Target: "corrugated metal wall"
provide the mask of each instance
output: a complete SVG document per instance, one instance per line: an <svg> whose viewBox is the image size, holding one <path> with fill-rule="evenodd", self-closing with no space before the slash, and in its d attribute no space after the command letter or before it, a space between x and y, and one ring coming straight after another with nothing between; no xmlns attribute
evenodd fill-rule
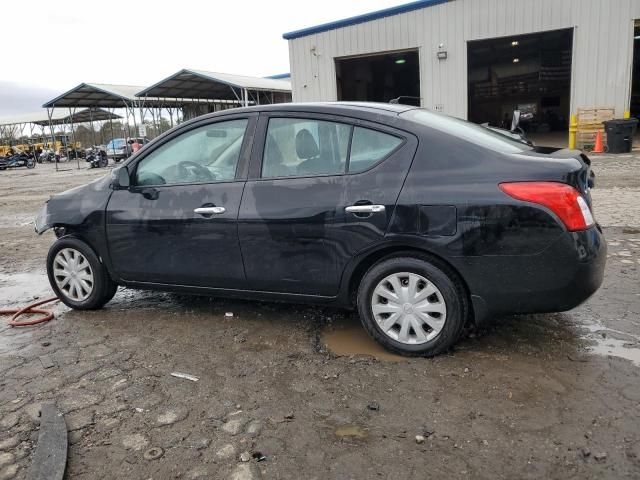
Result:
<svg viewBox="0 0 640 480"><path fill-rule="evenodd" d="M421 94L424 106L431 108L442 104L444 113L467 118L467 41L575 27L572 84L571 111L581 106L615 106L618 117L628 110L633 49L633 20L640 18L640 0L453 0L446 3L414 11L290 40L289 47L294 101L335 101L337 96L335 58L340 57L403 49L418 48L421 68ZM439 43L444 43L449 59L442 61L436 58Z"/></svg>

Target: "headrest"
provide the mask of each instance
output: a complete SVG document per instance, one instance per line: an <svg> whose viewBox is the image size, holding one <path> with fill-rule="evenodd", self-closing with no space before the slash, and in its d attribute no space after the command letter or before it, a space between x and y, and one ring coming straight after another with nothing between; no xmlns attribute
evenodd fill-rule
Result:
<svg viewBox="0 0 640 480"><path fill-rule="evenodd" d="M302 129L297 133L296 138L296 153L299 159L308 159L313 158L319 155L319 149L317 144L313 136L308 129Z"/></svg>

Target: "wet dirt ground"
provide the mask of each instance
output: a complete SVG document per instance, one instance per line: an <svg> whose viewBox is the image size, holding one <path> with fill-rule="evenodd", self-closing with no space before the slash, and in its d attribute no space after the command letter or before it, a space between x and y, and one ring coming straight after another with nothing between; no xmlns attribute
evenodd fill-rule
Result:
<svg viewBox="0 0 640 480"><path fill-rule="evenodd" d="M0 479L25 479L37 443L40 405L53 401L65 415L70 441L66 478L79 479L372 479L468 478L473 479L553 478L596 479L638 478L640 474L640 185L637 174L640 155L593 158L598 187L593 193L597 217L606 231L610 255L603 287L586 304L568 313L499 318L486 330L468 332L453 352L434 359L406 359L384 353L365 335L353 313L332 309L216 299L122 289L101 312L75 312L57 303L55 321L32 328L11 328L0 322ZM65 164L57 174L51 164L0 173L0 307L21 305L51 295L44 271L44 258L54 235L35 236L30 222L48 196L106 173ZM198 382L170 375L176 372L194 375Z"/></svg>

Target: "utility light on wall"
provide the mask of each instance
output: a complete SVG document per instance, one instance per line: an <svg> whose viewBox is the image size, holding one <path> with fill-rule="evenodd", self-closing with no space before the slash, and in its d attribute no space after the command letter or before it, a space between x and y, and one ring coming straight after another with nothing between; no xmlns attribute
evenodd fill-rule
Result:
<svg viewBox="0 0 640 480"><path fill-rule="evenodd" d="M520 61L520 59L518 58L513 58L513 63L519 63Z"/></svg>
<svg viewBox="0 0 640 480"><path fill-rule="evenodd" d="M511 43L511 47L512 46L514 47L519 45L519 41L512 41Z"/></svg>
<svg viewBox="0 0 640 480"><path fill-rule="evenodd" d="M437 53L437 58L440 60L446 60L448 57L447 51L443 49L445 48L445 47L444 43L440 43L438 46L439 50Z"/></svg>
<svg viewBox="0 0 640 480"><path fill-rule="evenodd" d="M400 58L402 59L399 59L395 60L395 63L399 65L404 64L406 63L406 59Z"/></svg>

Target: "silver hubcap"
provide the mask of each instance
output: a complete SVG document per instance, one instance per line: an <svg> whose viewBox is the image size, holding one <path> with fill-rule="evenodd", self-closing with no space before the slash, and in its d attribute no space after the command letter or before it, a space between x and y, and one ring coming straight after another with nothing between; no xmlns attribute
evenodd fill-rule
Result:
<svg viewBox="0 0 640 480"><path fill-rule="evenodd" d="M54 258L53 267L53 274L58 288L67 298L78 302L86 300L92 293L94 285L94 279L92 270L88 261L83 254L76 250L71 248L66 248L59 251Z"/></svg>
<svg viewBox="0 0 640 480"><path fill-rule="evenodd" d="M407 272L401 272L390 275L379 282L373 292L371 303L372 312L375 320L384 333L391 338L403 344L421 344L430 341L440 333L446 321L446 305L440 290L423 276Z"/></svg>

